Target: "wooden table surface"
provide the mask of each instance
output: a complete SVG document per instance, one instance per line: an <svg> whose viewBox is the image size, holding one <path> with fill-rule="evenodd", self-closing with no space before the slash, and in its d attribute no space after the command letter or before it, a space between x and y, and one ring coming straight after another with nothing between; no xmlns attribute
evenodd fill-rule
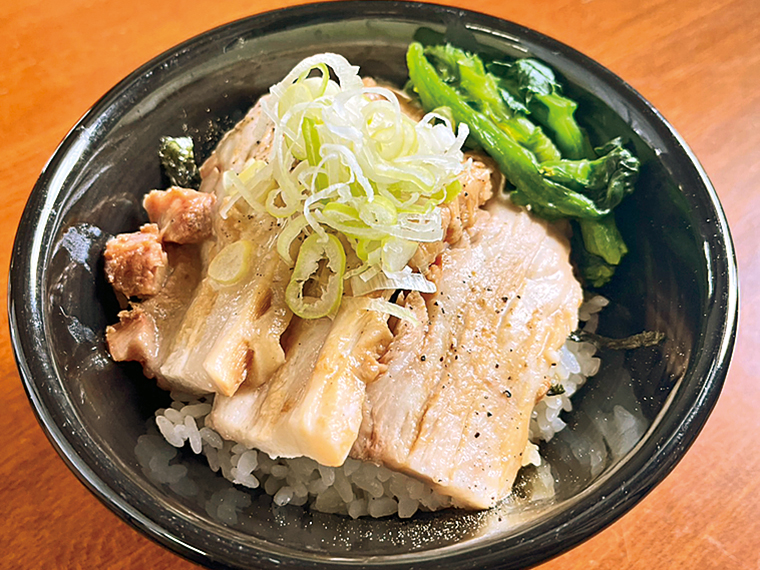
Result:
<svg viewBox="0 0 760 570"><path fill-rule="evenodd" d="M500 0L447 2L511 20L554 37L595 59L628 81L663 113L693 148L716 187L733 232L742 286L740 333L724 391L701 436L672 474L626 516L579 547L539 567L543 570L602 569L760 569L760 390L758 369L750 359L760 352L760 54L760 3L756 0ZM0 250L0 289L4 295L13 238L26 200L45 162L73 124L105 91L138 66L168 48L207 29L255 13L291 4L288 0L129 0L5 0L0 21L0 133L2 194L0 224L3 240ZM133 530L106 509L71 474L48 443L31 410L21 384L10 345L6 312L0 340L0 383L7 405L0 419L0 568L178 569L194 567Z"/></svg>

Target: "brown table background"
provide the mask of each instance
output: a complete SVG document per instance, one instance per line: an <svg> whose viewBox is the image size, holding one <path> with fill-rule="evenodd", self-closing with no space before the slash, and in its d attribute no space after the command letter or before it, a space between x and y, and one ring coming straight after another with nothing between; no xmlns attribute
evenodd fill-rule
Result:
<svg viewBox="0 0 760 570"><path fill-rule="evenodd" d="M509 19L553 37L585 53L625 79L664 114L697 154L717 189L729 221L736 246L742 289L740 334L724 391L702 434L675 471L631 512L585 544L541 566L541 570L607 569L760 569L760 373L751 358L760 354L760 20L759 0L456 0L444 2ZM5 295L12 242L25 202L45 162L74 123L100 96L132 70L173 45L210 28L257 12L297 3L287 0L5 0L0 15L0 222L0 290ZM3 310L0 328L0 386L7 401L0 420L0 568L176 569L197 568L147 539L114 516L82 486L59 459L38 426L21 385L9 341L7 316Z"/></svg>

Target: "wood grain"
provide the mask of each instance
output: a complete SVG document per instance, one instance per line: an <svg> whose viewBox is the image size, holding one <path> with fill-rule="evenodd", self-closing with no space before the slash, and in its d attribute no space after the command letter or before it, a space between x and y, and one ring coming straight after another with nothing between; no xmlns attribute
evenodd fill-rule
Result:
<svg viewBox="0 0 760 570"><path fill-rule="evenodd" d="M515 21L565 42L602 63L634 86L670 120L698 155L718 190L732 229L739 263L742 292L741 324L735 355L723 394L703 433L673 473L633 510L608 529L573 550L539 567L543 570L604 569L760 569L760 460L756 435L760 429L760 382L752 355L760 352L760 109L760 3L755 0L645 0L638 2L607 0L503 0L473 1L456 0L449 2ZM295 3L281 0L180 1L114 0L6 0L0 19L0 138L4 159L0 165L4 199L0 201L1 267L8 268L13 237L30 190L49 156L77 119L109 88L142 63L175 44L212 27L251 14ZM7 318L3 312L0 345L0 381L7 405L0 417L0 503L1 507L0 568L53 568L176 569L196 567L161 548L120 521L81 486L48 444L27 402L10 349ZM0 272L0 292L7 290L7 271Z"/></svg>

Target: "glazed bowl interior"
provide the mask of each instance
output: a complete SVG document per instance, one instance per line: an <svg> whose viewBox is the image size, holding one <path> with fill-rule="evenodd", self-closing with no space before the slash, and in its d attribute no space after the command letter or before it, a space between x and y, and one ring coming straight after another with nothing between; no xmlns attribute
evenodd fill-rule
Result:
<svg viewBox="0 0 760 570"><path fill-rule="evenodd" d="M436 6L388 2L357 2L307 6L262 15L213 30L163 54L121 82L89 111L61 144L34 189L17 235L11 272L10 319L19 368L37 415L60 455L105 504L153 538L197 562L218 567L308 567L321 564L437 567L445 557L447 568L520 567L540 561L587 538L629 509L669 472L698 433L717 398L731 353L736 317L736 277L730 237L713 188L686 146L655 110L617 77L573 50L525 28L485 16ZM208 156L220 138L266 90L304 56L326 51L342 53L367 74L402 86L406 80L405 49L423 26L466 48L497 50L509 56L533 55L550 64L564 80L569 94L580 102L578 117L595 143L619 134L637 151L643 166L636 192L621 205L617 218L631 250L612 285L600 291L612 301L602 315L600 333L617 338L644 330L664 331L667 339L656 347L604 353L602 371L576 395L568 427L541 449L554 470L556 496L542 500L512 500L485 514L450 511L417 514L413 519L352 519L291 506L274 507L268 497L251 491L251 504L224 519L210 506L233 486L191 453L180 453L179 460L189 470L184 484L158 482L135 453L136 442L146 431L154 411L170 401L134 364L114 364L104 343L104 328L117 320L118 302L104 278L101 257L105 241L116 232L132 231L147 220L140 201L147 190L165 187L156 154L157 142L163 135L192 135L200 159ZM644 423L634 442L618 450L603 438L601 424L613 421L617 407L628 410Z"/></svg>

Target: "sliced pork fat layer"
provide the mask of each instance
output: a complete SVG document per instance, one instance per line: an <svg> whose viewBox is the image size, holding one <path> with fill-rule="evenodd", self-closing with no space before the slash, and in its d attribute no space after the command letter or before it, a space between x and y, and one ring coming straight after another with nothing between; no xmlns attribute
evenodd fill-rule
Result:
<svg viewBox="0 0 760 570"><path fill-rule="evenodd" d="M167 272L168 260L160 242L159 227L155 224L146 224L137 232L121 234L108 240L104 253L106 277L113 287L127 297L137 297L144 298L158 293L163 286Z"/></svg>
<svg viewBox="0 0 760 570"><path fill-rule="evenodd" d="M262 111L262 102L266 100L269 96L264 96L250 109L242 120L230 131L225 134L210 157L205 161L200 170L202 180L200 190L203 192L216 193L218 197L223 196L221 189L223 171L231 170L239 174L251 159L267 160L273 142L274 126L268 119Z"/></svg>
<svg viewBox="0 0 760 570"><path fill-rule="evenodd" d="M495 201L456 246L443 252L429 273L438 290L432 295L408 294L404 304L418 316L419 327L403 321L381 362L389 367L367 390L360 433L351 456L373 461L424 479L455 499L460 507L488 509L510 492L528 437L529 418L538 397L547 389L552 366L558 361L558 351L576 324L582 293L570 266L568 241L551 226L503 202Z"/></svg>
<svg viewBox="0 0 760 570"><path fill-rule="evenodd" d="M255 386L246 381L232 397L217 396L209 419L217 431L224 437L264 451L273 457L291 457L307 456L329 467L342 465L356 439L361 421L366 385L374 380L382 369L377 359L385 352L391 337L386 316L368 308L369 298L345 298L335 319L294 320L284 339L287 349L286 361L266 384Z"/></svg>
<svg viewBox="0 0 760 570"><path fill-rule="evenodd" d="M198 393L209 392L231 395L245 379L254 385L264 383L284 361L284 353L279 341L292 316L285 302L284 292L290 277L290 270L276 252L276 240L280 227L276 219L260 217L255 224L250 219L241 233L244 238L250 240L253 245L245 277L231 285L223 286L206 276L198 288L180 324L169 355L160 370L161 375L170 383Z"/></svg>
<svg viewBox="0 0 760 570"><path fill-rule="evenodd" d="M162 241L181 244L202 242L212 236L213 207L216 201L215 194L200 192L175 186L166 190L153 190L146 195L143 201L143 206L148 214L150 221L158 225Z"/></svg>
<svg viewBox="0 0 760 570"><path fill-rule="evenodd" d="M248 240L252 245L244 277L232 284L223 286L207 276L199 286L182 320L170 353L160 371L162 377L172 385L181 385L195 393L214 392L230 396L245 381L255 386L267 381L284 360L284 353L279 339L293 317L285 302L285 289L290 277L290 270L276 252L276 241L285 223L265 213L247 212L232 206L224 217L216 213L213 220L213 239L204 244L204 272L216 254L229 244L239 240ZM227 170L241 171L249 159L264 157L271 142L272 125L262 113L259 101L236 127L225 135L214 152L201 168L202 191L224 196L222 173ZM227 196L217 204L226 205Z"/></svg>

